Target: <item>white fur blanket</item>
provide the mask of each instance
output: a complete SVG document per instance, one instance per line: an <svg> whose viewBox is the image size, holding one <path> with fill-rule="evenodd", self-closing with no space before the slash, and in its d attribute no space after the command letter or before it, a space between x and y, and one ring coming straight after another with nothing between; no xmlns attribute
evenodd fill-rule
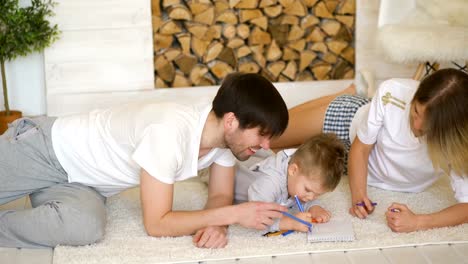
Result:
<svg viewBox="0 0 468 264"><path fill-rule="evenodd" d="M377 42L377 46L380 52L387 58L396 62L417 62L432 61L442 62L449 61L459 61L463 62L468 60L468 1L464 0L416 0L414 7L397 23L384 24L378 29ZM382 16L390 18L398 14L384 14L387 10L380 10ZM403 3L400 1L387 0L393 5L398 5ZM398 12L399 8L388 8L389 12ZM409 6L414 0L412 1L405 1Z"/></svg>
<svg viewBox="0 0 468 264"><path fill-rule="evenodd" d="M243 228L239 226L232 226L229 230L230 242L226 248L213 250L197 248L193 246L190 236L174 238L155 238L147 236L143 228L137 189L125 194L112 197L108 202L108 223L105 238L100 242L89 246L77 247L60 246L55 249L53 260L54 264L77 263L154 263L184 261L195 261L273 255L280 255L297 253L378 248L395 247L409 245L418 245L468 241L468 224L457 226L403 234L394 233L386 225L384 213L389 204L394 201L408 204L416 213L423 213L435 211L455 203L452 191L446 178L442 179L424 192L417 194L391 192L369 187L370 198L378 202L376 210L367 220L352 219L348 214L349 195L348 180L345 176L337 189L332 193L324 195L321 199L322 204L336 216L349 217L353 224L356 237L354 242L328 243L306 243L306 234L295 233L285 237L275 237L267 238L260 236L260 232ZM207 189L205 184L197 180L192 180L176 184L175 209L193 209L202 207L206 199Z"/></svg>

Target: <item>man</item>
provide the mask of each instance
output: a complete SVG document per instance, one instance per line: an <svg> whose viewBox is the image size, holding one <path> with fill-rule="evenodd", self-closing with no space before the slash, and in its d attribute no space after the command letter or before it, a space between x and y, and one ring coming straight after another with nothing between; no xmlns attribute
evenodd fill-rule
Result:
<svg viewBox="0 0 468 264"><path fill-rule="evenodd" d="M125 105L103 110L97 110L84 114L58 118L22 119L15 122L0 138L0 204L28 195L31 199L32 209L21 211L0 211L0 247L53 247L57 245L82 245L92 243L103 237L105 223L105 198L126 189L140 184L143 219L146 232L152 236L177 236L194 234L195 246L212 248L223 247L227 244L227 225L236 223L249 228L264 229L287 208L271 203L255 202L232 206L233 197L235 157L240 160L246 160L260 148L269 149L270 139L283 133L288 123L288 111L282 97L269 81L257 74L232 74L225 79L211 105L186 105L171 103L143 103ZM192 211L172 211L173 183L198 175L196 171L210 166L210 177L207 203L204 210Z"/></svg>

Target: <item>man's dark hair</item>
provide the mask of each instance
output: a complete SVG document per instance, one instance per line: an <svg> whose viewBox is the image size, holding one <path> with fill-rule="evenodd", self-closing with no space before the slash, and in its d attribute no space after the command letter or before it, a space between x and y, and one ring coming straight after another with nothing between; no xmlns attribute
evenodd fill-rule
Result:
<svg viewBox="0 0 468 264"><path fill-rule="evenodd" d="M260 127L260 132L267 135L278 136L282 134L286 128L288 123L288 109L283 99L280 94L270 81L258 74L248 73L234 73L229 75L225 78L214 99L212 104L214 113L218 118L222 118L225 114L230 112L234 113L239 122L240 129Z"/></svg>

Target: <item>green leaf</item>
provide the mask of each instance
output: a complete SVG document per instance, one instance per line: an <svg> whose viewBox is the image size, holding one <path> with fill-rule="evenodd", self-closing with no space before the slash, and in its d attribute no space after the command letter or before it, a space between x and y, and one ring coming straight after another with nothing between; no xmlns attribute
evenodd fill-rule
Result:
<svg viewBox="0 0 468 264"><path fill-rule="evenodd" d="M57 25L51 25L47 19L54 15L53 9L56 4L53 0L32 0L30 6L20 8L18 0L0 0L0 61L3 62L14 59L19 56L25 56L33 52L39 52L50 45L57 40L60 33ZM7 94L6 77L2 71L3 87L4 94ZM5 101L5 107L8 111L8 97L4 96Z"/></svg>

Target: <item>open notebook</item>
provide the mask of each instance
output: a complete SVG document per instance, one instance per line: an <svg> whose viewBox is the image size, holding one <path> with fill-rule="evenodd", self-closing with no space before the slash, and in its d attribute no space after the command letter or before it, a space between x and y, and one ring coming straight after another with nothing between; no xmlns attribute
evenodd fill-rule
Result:
<svg viewBox="0 0 468 264"><path fill-rule="evenodd" d="M307 237L308 242L326 242L351 241L355 240L354 232L352 224L350 219L332 217L329 222L326 223L314 224L310 233L309 231Z"/></svg>

